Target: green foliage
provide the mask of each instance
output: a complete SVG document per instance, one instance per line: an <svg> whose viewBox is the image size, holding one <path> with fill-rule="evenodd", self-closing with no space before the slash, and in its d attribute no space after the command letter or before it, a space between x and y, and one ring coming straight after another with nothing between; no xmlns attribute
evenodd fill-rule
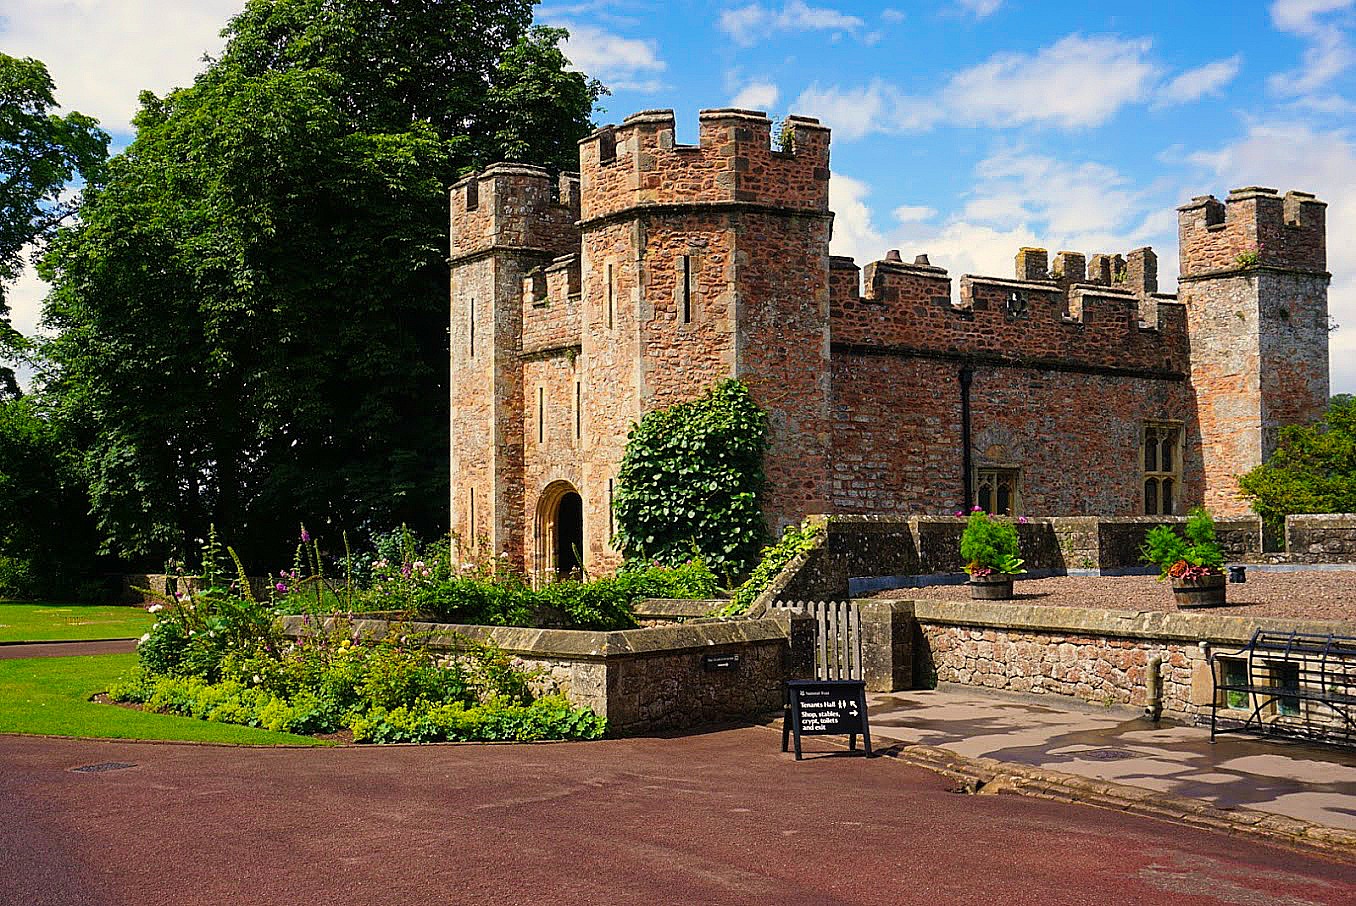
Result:
<svg viewBox="0 0 1356 906"><path fill-rule="evenodd" d="M485 625L509 625L601 630L634 628L636 623L632 610L635 601L646 598L710 598L717 592L717 579L700 559L674 567L652 566L624 570L616 576L590 581L568 579L550 583L535 591L517 576L507 575L491 579L462 575L427 587L416 598L416 610L424 617L440 622Z"/></svg>
<svg viewBox="0 0 1356 906"><path fill-rule="evenodd" d="M490 740L499 740L523 742L553 739L588 740L601 738L605 730L605 720L588 710L572 708L562 696L541 697L528 705L498 703L470 708L459 702L437 704L426 702L391 709L375 708L352 723L354 741L379 743Z"/></svg>
<svg viewBox="0 0 1356 906"><path fill-rule="evenodd" d="M1277 449L1267 461L1239 478L1239 487L1246 497L1251 498L1253 510L1262 518L1269 531L1278 536L1283 532L1285 516L1294 514L1356 512L1356 397L1336 396L1329 401L1329 408L1322 421L1312 426L1288 426L1280 430Z"/></svg>
<svg viewBox="0 0 1356 906"><path fill-rule="evenodd" d="M758 500L765 483L762 462L767 446L767 416L755 403L747 387L737 380L726 380L693 402L678 404L646 414L629 432L614 503L617 531L614 542L630 562L682 563L697 554L717 573L729 576L745 574L767 534Z"/></svg>
<svg viewBox="0 0 1356 906"><path fill-rule="evenodd" d="M734 616L746 611L790 562L799 555L808 552L818 545L824 530L823 525L807 522L799 526L787 526L777 543L762 549L760 561L751 572L748 579L735 590L729 605L718 612L720 616Z"/></svg>
<svg viewBox="0 0 1356 906"><path fill-rule="evenodd" d="M284 640L271 627L242 620L240 614L271 611L238 598L228 602L215 595L201 595L159 611L160 620L139 646L140 668L109 689L112 700L141 703L149 710L288 733L315 734L350 729L358 741L428 741L436 739L499 739L594 738L603 731L603 720L554 698L538 700L531 687L537 675L517 668L510 657L495 646L462 639L451 654L436 654L423 639L396 623L379 641L364 641L342 618L317 626L298 640ZM203 634L187 626L226 626ZM233 634L230 626L249 627L244 635Z"/></svg>
<svg viewBox="0 0 1356 906"><path fill-rule="evenodd" d="M60 233L42 267L53 287L44 315L59 335L42 350L54 365L42 388L70 429L106 551L148 563L179 555L214 522L226 536L245 539L239 553L248 565L276 557L299 501L317 501L335 521L335 535L403 522L431 534L445 526L447 490L446 187L464 172L501 159L569 167L601 87L566 67L557 31L533 28L528 0L393 2L385 0L250 0L226 31L226 46L192 85L161 97L143 93L135 140L86 191L78 223Z"/></svg>
<svg viewBox="0 0 1356 906"><path fill-rule="evenodd" d="M80 474L78 453L70 448L71 438L33 398L0 401L0 552L0 596L22 598L78 597L91 600L104 590L85 578L96 572L97 537L87 513L89 504Z"/></svg>
<svg viewBox="0 0 1356 906"><path fill-rule="evenodd" d="M18 58L0 53L0 351L23 357L29 345L11 326L3 286L19 277L25 264L24 249L32 243L44 243L76 207L76 202L62 197L68 183L78 174L88 180L94 178L106 156L109 137L97 127L97 121L76 111L58 117L55 87L43 63L30 58ZM18 388L12 368L0 366L0 396L17 397Z"/></svg>
<svg viewBox="0 0 1356 906"><path fill-rule="evenodd" d="M1179 578L1195 578L1220 572L1224 562L1223 552L1217 541L1213 520L1205 509L1197 508L1190 513L1183 532L1179 533L1174 527L1165 525L1156 526L1147 533L1141 551L1143 561L1160 569L1160 579L1172 576Z"/></svg>
<svg viewBox="0 0 1356 906"><path fill-rule="evenodd" d="M976 508L970 514L961 537L960 550L962 558L966 563L965 571L973 576L982 576L996 573L1013 575L1024 572L1024 560L1018 557L1019 549L1019 537L1015 526L1011 521L992 517Z"/></svg>

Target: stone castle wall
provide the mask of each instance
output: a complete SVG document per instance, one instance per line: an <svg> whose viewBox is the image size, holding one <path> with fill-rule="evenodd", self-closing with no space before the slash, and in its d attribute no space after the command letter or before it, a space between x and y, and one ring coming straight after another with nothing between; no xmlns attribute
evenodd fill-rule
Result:
<svg viewBox="0 0 1356 906"><path fill-rule="evenodd" d="M790 117L774 142L772 122L761 112L723 109L701 112L698 145L678 144L672 111L643 111L580 141L580 176L552 179L539 168L500 164L452 186L452 509L454 530L484 535L526 569L543 567L543 509L563 482L583 497L586 567L599 573L617 565L611 505L628 430L646 411L695 397L726 376L745 380L770 417L765 513L772 532L811 513L914 515L968 509L978 469L1020 469L1020 513L1130 515L1146 512L1142 443L1146 423L1181 427L1173 513L1203 502L1222 515L1241 513L1234 479L1270 451L1280 427L1316 418L1327 397L1327 318L1323 204L1311 196L1249 187L1220 202L1206 195L1181 208L1182 274L1180 298L1158 293L1158 261L1149 248L1116 255L1020 249L1012 278L962 275L957 284L923 255L908 265L895 253L860 270L850 259L829 257L829 132L811 118ZM962 382L969 381L969 457L963 447ZM468 354L472 319L489 357ZM475 527L470 525L471 492L477 498Z"/></svg>

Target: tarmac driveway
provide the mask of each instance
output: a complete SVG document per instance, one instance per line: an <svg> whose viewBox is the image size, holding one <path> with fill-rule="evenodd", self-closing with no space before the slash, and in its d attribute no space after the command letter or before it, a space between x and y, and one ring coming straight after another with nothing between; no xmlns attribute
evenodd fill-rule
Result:
<svg viewBox="0 0 1356 906"><path fill-rule="evenodd" d="M764 728L743 728L670 739L650 738L579 744L269 749L0 737L0 902L7 904L470 904L930 904L1299 904L1356 902L1356 868L1246 840L1099 809L1015 797L956 795L946 779L888 758L817 757L798 763L780 752L779 734ZM92 772L72 769L111 762L133 766Z"/></svg>

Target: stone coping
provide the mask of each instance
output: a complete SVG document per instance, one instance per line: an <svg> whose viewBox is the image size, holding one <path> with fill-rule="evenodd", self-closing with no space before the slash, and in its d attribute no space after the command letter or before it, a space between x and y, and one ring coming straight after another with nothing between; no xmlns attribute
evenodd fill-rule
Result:
<svg viewBox="0 0 1356 906"><path fill-rule="evenodd" d="M787 637L786 623L777 619L703 622L608 632L414 622L399 623L403 632L433 635L430 648L454 648L456 636L491 643L509 653L548 659L596 660L704 649L716 646L768 642L786 643ZM390 630L391 624L384 620L357 619L352 621L353 630L370 639L382 639ZM284 632L292 637L304 633L304 617L290 616L283 619ZM326 618L325 625L332 626L332 618Z"/></svg>
<svg viewBox="0 0 1356 906"><path fill-rule="evenodd" d="M1208 642L1241 647L1250 641L1255 630L1351 635L1356 633L1356 623L1336 621L1299 620L1229 616L1213 613L1199 613L1144 611L1139 612L966 600L946 601L910 601L902 595L899 603L912 603L914 617L920 622L967 626L989 629L1186 642Z"/></svg>
<svg viewBox="0 0 1356 906"><path fill-rule="evenodd" d="M699 618L708 616L714 611L728 605L730 601L722 599L641 599L633 604L632 611L637 618Z"/></svg>

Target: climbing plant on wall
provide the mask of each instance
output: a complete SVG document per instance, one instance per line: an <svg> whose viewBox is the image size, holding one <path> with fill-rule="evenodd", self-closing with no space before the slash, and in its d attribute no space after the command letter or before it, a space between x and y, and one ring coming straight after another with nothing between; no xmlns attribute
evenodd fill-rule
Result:
<svg viewBox="0 0 1356 906"><path fill-rule="evenodd" d="M614 508L617 530L614 542L629 562L652 561L673 565L699 554L714 572L731 577L743 575L756 558L767 533L758 503L765 481L762 462L767 446L767 418L743 383L733 379L721 382L696 401L678 404L646 414L629 432Z"/></svg>

